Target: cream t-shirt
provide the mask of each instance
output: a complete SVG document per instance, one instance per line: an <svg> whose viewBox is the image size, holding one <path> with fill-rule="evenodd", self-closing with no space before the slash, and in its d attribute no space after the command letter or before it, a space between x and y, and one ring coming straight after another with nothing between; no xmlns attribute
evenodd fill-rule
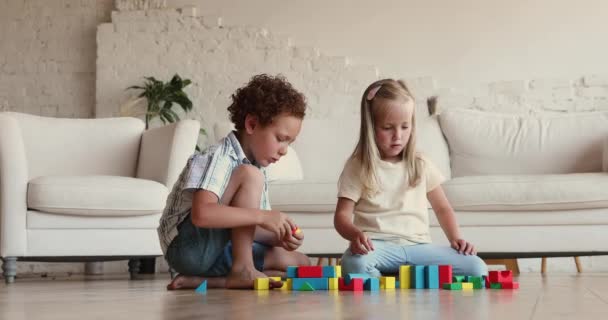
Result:
<svg viewBox="0 0 608 320"><path fill-rule="evenodd" d="M352 158L348 160L338 182L338 196L350 199L355 202L354 215L354 225L361 229L372 239L389 240L404 244L425 243L430 243L429 220L427 204L427 193L441 184L445 179L439 170L428 158L421 156L423 161L421 179L420 183L415 187L410 187L408 181L408 174L403 162L393 163L380 160L378 167L378 175L381 191L370 197L363 197L363 186L360 179L360 166L358 160Z"/></svg>

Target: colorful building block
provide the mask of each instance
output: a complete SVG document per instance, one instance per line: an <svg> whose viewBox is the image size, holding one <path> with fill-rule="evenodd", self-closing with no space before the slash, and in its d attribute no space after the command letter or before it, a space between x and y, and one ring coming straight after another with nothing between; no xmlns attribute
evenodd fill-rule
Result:
<svg viewBox="0 0 608 320"><path fill-rule="evenodd" d="M467 276L467 282L469 282L473 284L473 288L476 289L482 289L484 286L484 281L482 277L473 276L469 276L468 278Z"/></svg>
<svg viewBox="0 0 608 320"><path fill-rule="evenodd" d="M439 267L436 265L429 265L424 268L425 276L425 284L426 288L433 289L438 289L439 287Z"/></svg>
<svg viewBox="0 0 608 320"><path fill-rule="evenodd" d="M490 283L509 282L513 282L512 274L512 270L506 270L504 271L490 271L489 273L489 277Z"/></svg>
<svg viewBox="0 0 608 320"><path fill-rule="evenodd" d="M195 293L202 294L206 293L207 291L207 280L205 280L195 289Z"/></svg>
<svg viewBox="0 0 608 320"><path fill-rule="evenodd" d="M473 288L473 283L467 282L463 282L461 283L462 289L463 290L473 290L474 286Z"/></svg>
<svg viewBox="0 0 608 320"><path fill-rule="evenodd" d="M269 278L256 278L254 281L254 289L257 290L268 290L270 289L269 282L270 284Z"/></svg>
<svg viewBox="0 0 608 320"><path fill-rule="evenodd" d="M380 289L395 289L396 286L395 277L390 277L382 276L384 277L380 277Z"/></svg>
<svg viewBox="0 0 608 320"><path fill-rule="evenodd" d="M367 274L361 274L353 273L349 273L344 278L345 284L349 285L351 281L356 278L358 279L362 279L364 282L371 277Z"/></svg>
<svg viewBox="0 0 608 320"><path fill-rule="evenodd" d="M517 282L503 282L505 283L500 283L501 285L501 289L518 289L519 287L519 283Z"/></svg>
<svg viewBox="0 0 608 320"><path fill-rule="evenodd" d="M502 289L502 287L501 283L492 283L491 281L490 286L490 288L493 289Z"/></svg>
<svg viewBox="0 0 608 320"><path fill-rule="evenodd" d="M322 278L323 276L323 268L320 266L299 266L297 269L297 274L298 278Z"/></svg>
<svg viewBox="0 0 608 320"><path fill-rule="evenodd" d="M485 282L485 286L488 290L490 287L490 281L488 276L483 276L484 282Z"/></svg>
<svg viewBox="0 0 608 320"><path fill-rule="evenodd" d="M298 289L298 291L315 291L314 287L309 283L308 282L304 282Z"/></svg>
<svg viewBox="0 0 608 320"><path fill-rule="evenodd" d="M454 283L445 283L442 285L443 289L448 290L462 290L462 283L458 282Z"/></svg>
<svg viewBox="0 0 608 320"><path fill-rule="evenodd" d="M395 288L401 288L400 283L400 281L395 281Z"/></svg>
<svg viewBox="0 0 608 320"><path fill-rule="evenodd" d="M379 279L377 278L369 278L365 280L364 285L364 290L371 291L378 291L379 289Z"/></svg>
<svg viewBox="0 0 608 320"><path fill-rule="evenodd" d="M329 289L328 278L293 278L292 281L292 286L293 290L297 290L305 284L303 283L308 283L316 290L327 290Z"/></svg>
<svg viewBox="0 0 608 320"><path fill-rule="evenodd" d="M453 276L452 282L464 282L465 280L465 276L458 275L454 275L456 276Z"/></svg>
<svg viewBox="0 0 608 320"><path fill-rule="evenodd" d="M420 289L424 289L425 287L425 266L419 265L414 265L416 266L411 266L411 279L410 286L411 288Z"/></svg>
<svg viewBox="0 0 608 320"><path fill-rule="evenodd" d="M286 277L289 278L296 278L297 276L297 271L298 267L296 266L288 266L286 270Z"/></svg>
<svg viewBox="0 0 608 320"><path fill-rule="evenodd" d="M329 290L337 290L339 289L338 282L338 278L328 278L328 284Z"/></svg>
<svg viewBox="0 0 608 320"><path fill-rule="evenodd" d="M342 277L342 271L341 266L335 266L336 273L336 277L338 278Z"/></svg>
<svg viewBox="0 0 608 320"><path fill-rule="evenodd" d="M283 286L280 288L278 288L282 291L292 291L293 289L292 282L292 278L289 278L283 281Z"/></svg>
<svg viewBox="0 0 608 320"><path fill-rule="evenodd" d="M439 283L441 287L444 283L452 283L452 266L450 265L440 265L439 268Z"/></svg>
<svg viewBox="0 0 608 320"><path fill-rule="evenodd" d="M325 278L336 278L338 277L335 266L323 266L323 275L321 275Z"/></svg>
<svg viewBox="0 0 608 320"><path fill-rule="evenodd" d="M339 283L339 290L342 291L363 291L363 279L352 279L351 283L348 285L345 284L344 278L340 278L338 279Z"/></svg>
<svg viewBox="0 0 608 320"><path fill-rule="evenodd" d="M399 285L396 287L403 289L409 289L411 286L411 269L412 269L410 265L401 265L399 271Z"/></svg>

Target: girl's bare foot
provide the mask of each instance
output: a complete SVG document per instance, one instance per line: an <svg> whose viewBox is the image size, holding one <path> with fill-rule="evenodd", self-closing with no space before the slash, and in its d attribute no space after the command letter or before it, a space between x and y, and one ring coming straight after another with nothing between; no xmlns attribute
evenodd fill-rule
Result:
<svg viewBox="0 0 608 320"><path fill-rule="evenodd" d="M231 270L226 279L226 288L231 289L249 289L253 288L253 283L256 278L268 278L265 274L254 269L244 268L246 269L235 270ZM277 281L270 279L270 288L278 288L282 287L283 283L282 281Z"/></svg>
<svg viewBox="0 0 608 320"><path fill-rule="evenodd" d="M208 280L207 288L224 288L226 285L226 278L208 278L193 276L189 276L179 275L173 279L171 283L167 286L167 290L192 289L196 289L204 280Z"/></svg>

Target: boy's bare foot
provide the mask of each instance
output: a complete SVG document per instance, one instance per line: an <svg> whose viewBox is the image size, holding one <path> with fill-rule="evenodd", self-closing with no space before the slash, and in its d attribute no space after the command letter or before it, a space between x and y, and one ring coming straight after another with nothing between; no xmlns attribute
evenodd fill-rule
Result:
<svg viewBox="0 0 608 320"><path fill-rule="evenodd" d="M192 289L196 289L204 280L208 280L207 288L224 288L226 285L226 278L208 278L193 276L187 276L179 275L175 277L167 287L167 290Z"/></svg>
<svg viewBox="0 0 608 320"><path fill-rule="evenodd" d="M253 288L253 283L256 278L264 278L268 277L267 275L254 269L242 269L237 271L233 269L229 274L226 279L226 288L231 289L249 289ZM278 288L282 287L283 283L282 281L275 281L270 278L270 288Z"/></svg>

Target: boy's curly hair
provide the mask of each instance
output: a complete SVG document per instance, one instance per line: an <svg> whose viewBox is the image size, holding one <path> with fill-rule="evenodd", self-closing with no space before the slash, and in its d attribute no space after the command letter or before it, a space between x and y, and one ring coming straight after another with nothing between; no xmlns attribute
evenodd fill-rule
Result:
<svg viewBox="0 0 608 320"><path fill-rule="evenodd" d="M257 117L262 126L269 125L275 116L284 113L303 119L305 115L306 103L304 95L296 90L282 75L272 76L265 74L261 74L252 77L248 84L240 88L231 96L232 102L228 109L230 114L230 118L238 131L243 130L246 116L252 115Z"/></svg>

